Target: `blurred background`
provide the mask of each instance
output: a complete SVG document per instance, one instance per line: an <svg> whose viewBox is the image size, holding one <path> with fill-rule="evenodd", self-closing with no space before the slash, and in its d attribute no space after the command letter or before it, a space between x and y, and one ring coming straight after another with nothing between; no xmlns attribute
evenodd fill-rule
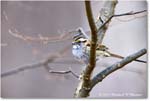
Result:
<svg viewBox="0 0 150 101"><path fill-rule="evenodd" d="M1 71L2 73L11 69L31 64L37 63L45 59L49 54L53 54L59 52L63 48L68 45L70 45L66 52L67 53L64 57L59 58L54 62L49 64L49 67L55 70L67 70L70 68L79 75L84 65L73 58L71 51L71 38L67 40L55 42L50 42L43 44L42 42L30 41L24 40L10 33L10 29L15 29L23 35L34 37L44 36L47 37L59 36L72 30L74 30L79 27L82 27L85 31L89 31L89 28L87 20L85 11L84 2L80 1L14 1L2 1L1 4L1 55ZM39 68L27 70L13 75L1 78L1 97L4 98L72 98L76 88L79 82L79 80L70 74L61 75L59 74L51 74L47 72L45 68L39 66ZM132 62L121 69L113 73L106 78L101 82L95 86L95 88L91 91L90 96L92 98L145 98L147 95L147 64L140 63L136 62ZM113 19L107 32L103 42L109 48L111 52L119 54L123 56L127 56L138 51L143 48L147 48L147 18L146 14L142 15L130 16L122 17ZM116 7L115 14L119 14L128 12L132 11L137 12L135 11L147 10L147 5L146 1L119 1ZM98 61L97 66L93 74L94 75L109 66L120 60L109 57ZM92 3L92 7L95 19L98 16L99 12L102 7L104 3L103 1L96 1ZM146 61L147 59L147 54L139 58Z"/></svg>

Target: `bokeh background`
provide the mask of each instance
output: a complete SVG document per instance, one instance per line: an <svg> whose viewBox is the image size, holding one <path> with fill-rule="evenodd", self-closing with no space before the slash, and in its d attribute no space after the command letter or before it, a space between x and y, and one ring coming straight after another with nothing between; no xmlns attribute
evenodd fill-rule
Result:
<svg viewBox="0 0 150 101"><path fill-rule="evenodd" d="M70 45L66 55L64 57L57 59L57 61L48 65L55 70L67 70L70 68L79 75L83 66L84 65L75 60L71 53L71 39L63 41L57 42L50 42L45 44L38 42L28 42L13 36L9 33L9 29L14 28L24 35L36 37L40 34L43 36L59 36L65 32L69 32L70 30L74 30L79 27L82 27L85 31L89 31L89 28L87 20L85 11L84 2L80 1L14 1L2 1L1 4L1 55L1 71L2 73L9 70L14 68L19 67L30 64L37 63L42 60L46 58L49 54L53 54L57 52L67 45ZM38 68L24 71L17 74L1 78L1 97L4 98L73 98L73 95L78 84L79 80L70 74L63 75L55 74L50 74L42 67ZM147 64L132 62L121 69L113 73L106 78L93 89L90 94L90 98L143 98L147 97ZM107 32L103 43L109 47L111 52L113 52L125 56L129 55L143 48L147 48L147 18L146 14L138 16L130 16L122 17L117 19L113 19ZM147 5L146 1L119 1L117 5L115 13L118 14L124 13L132 11L139 11L147 9ZM94 75L98 72L107 67L120 60L119 59L111 58L105 58L97 62L97 66L93 74ZM94 17L96 18L100 10L104 3L103 1L96 1L92 3ZM147 61L147 54L139 58Z"/></svg>

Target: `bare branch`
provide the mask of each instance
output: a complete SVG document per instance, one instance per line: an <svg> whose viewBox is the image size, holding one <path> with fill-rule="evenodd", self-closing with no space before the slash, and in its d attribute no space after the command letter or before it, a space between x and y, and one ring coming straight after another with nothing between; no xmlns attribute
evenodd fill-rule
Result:
<svg viewBox="0 0 150 101"><path fill-rule="evenodd" d="M70 46L69 45L67 46L59 52L55 54L50 54L48 58L43 61L38 62L38 63L26 65L21 67L15 68L6 72L2 73L1 76L2 77L4 77L16 74L23 71L30 69L33 69L44 66L45 68L49 70L47 67L49 63L50 63L56 60L56 59L61 57L65 55L67 51Z"/></svg>
<svg viewBox="0 0 150 101"><path fill-rule="evenodd" d="M48 72L58 74L67 74L71 73L74 77L79 78L79 76L71 70L63 71L55 71L51 70Z"/></svg>
<svg viewBox="0 0 150 101"><path fill-rule="evenodd" d="M95 85L102 81L102 80L113 72L124 67L124 66L138 58L143 55L147 53L147 50L145 49L143 49L139 51L129 56L128 56L119 62L118 62L107 68L101 72L96 75L90 82L88 88L87 88L83 86L82 87L82 83L81 81L79 86L83 88L81 89L80 90L80 94L79 92L80 96L78 97L87 97L92 89ZM87 96L85 96L86 94Z"/></svg>
<svg viewBox="0 0 150 101"><path fill-rule="evenodd" d="M43 63L41 62L39 63L27 65L21 67L15 68L6 72L2 73L1 76L1 77L5 77L16 74L23 71L30 69L38 68L39 67L43 66Z"/></svg>
<svg viewBox="0 0 150 101"><path fill-rule="evenodd" d="M104 34L107 29L106 27L102 27L102 30L97 30L97 27L98 29L101 25L101 23L99 27L99 25L97 21L96 26L93 18L92 11L90 1L85 1L86 12L89 24L91 31L91 41L90 54L89 65L88 63L85 69L85 70L81 76L81 79L79 84L77 88L74 96L77 97L85 97L89 96L90 86L90 79L93 71L95 67L96 61L96 49L97 41L102 41ZM102 14L103 18L103 21L102 20L100 20L103 26L103 22L104 21L105 22L111 17L114 13L114 9L117 3L117 1L115 0L111 1L106 1L105 6L106 7L108 8L106 10L106 8L101 11L104 13Z"/></svg>
<svg viewBox="0 0 150 101"><path fill-rule="evenodd" d="M105 33L106 32L108 25L112 18L116 18L116 17L128 16L128 15L136 15L136 14L144 13L144 12L147 12L147 10L142 10L143 11L133 12L132 10L131 12L123 13L123 14L114 14L108 17L107 20L104 22L104 21L100 20L101 19L101 16L99 16L99 19L96 21L97 26L98 26L98 23L100 27L98 27L98 33L99 33L98 36L99 37L99 43L102 43L102 40L103 40ZM100 33L102 33L100 34ZM114 12L114 11L113 11ZM100 23L100 24L99 23Z"/></svg>
<svg viewBox="0 0 150 101"><path fill-rule="evenodd" d="M105 33L108 27L109 23L112 18L112 17L114 14L115 9L117 2L118 4L117 0L114 0L110 1L106 1L103 8L101 9L100 14L97 21L96 22L96 26L98 30L97 31L98 39L98 43L101 44L105 35Z"/></svg>
<svg viewBox="0 0 150 101"><path fill-rule="evenodd" d="M147 10L143 10L141 11L136 12L132 11L127 13L119 14L114 15L113 19L114 17L115 19L116 20L120 22L126 22L134 20L145 17L147 14Z"/></svg>
<svg viewBox="0 0 150 101"><path fill-rule="evenodd" d="M125 16L138 14L143 13L148 11L146 10L141 10L143 11L133 12L133 11L126 13L113 15L113 17L118 17Z"/></svg>
<svg viewBox="0 0 150 101"><path fill-rule="evenodd" d="M89 64L87 66L81 77L80 83L79 84L77 88L74 96L77 97L86 97L88 96L88 92L87 94L86 91L88 88L90 84L90 80L93 69L94 70L96 62L95 59L96 61L96 52L97 36L97 29L93 18L91 6L90 1L85 1L85 4L86 12L89 24L91 31L91 40L90 55Z"/></svg>
<svg viewBox="0 0 150 101"><path fill-rule="evenodd" d="M100 82L106 77L113 72L117 70L122 68L129 63L135 60L141 56L147 53L147 50L145 49L143 49L133 54L128 56L119 62L118 62L107 68L101 72L96 75L91 81L91 88L90 86L91 89L97 84Z"/></svg>
<svg viewBox="0 0 150 101"><path fill-rule="evenodd" d="M146 10L141 10L143 11L133 12L133 11L126 13L113 15L108 18L106 22L105 22L99 27L98 32L104 28L110 21L112 18L117 17L125 16L129 15L133 15L142 13L148 11Z"/></svg>
<svg viewBox="0 0 150 101"><path fill-rule="evenodd" d="M86 74L90 77L91 74L95 66L95 65L96 61L95 63L96 57L96 53L95 49L96 51L97 39L97 28L96 28L92 13L91 9L92 11L90 1L85 1L86 11L89 24L91 31L91 40L90 55L90 59L89 64L86 68L85 73Z"/></svg>

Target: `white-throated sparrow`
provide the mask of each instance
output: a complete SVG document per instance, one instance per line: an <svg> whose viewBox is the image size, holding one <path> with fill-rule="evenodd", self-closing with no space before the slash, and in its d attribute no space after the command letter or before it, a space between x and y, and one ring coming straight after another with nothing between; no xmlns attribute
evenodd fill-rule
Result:
<svg viewBox="0 0 150 101"><path fill-rule="evenodd" d="M82 62L86 64L88 64L89 61L90 49L91 44L89 43L91 43L89 39L85 35L82 29L80 28L78 29L77 30L73 38L72 47L72 53L78 61ZM122 59L125 58L119 55L115 54L114 54L108 51L108 47L105 47L107 46L101 44L97 44L96 53L96 60L97 60L102 57L114 57ZM140 60L134 60L138 62L146 63L146 61Z"/></svg>

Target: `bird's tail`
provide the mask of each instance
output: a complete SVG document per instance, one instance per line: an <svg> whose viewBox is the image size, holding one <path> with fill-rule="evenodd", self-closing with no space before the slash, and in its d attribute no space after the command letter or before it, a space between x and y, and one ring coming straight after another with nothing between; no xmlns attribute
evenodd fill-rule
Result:
<svg viewBox="0 0 150 101"><path fill-rule="evenodd" d="M112 53L109 52L110 56L113 57L117 58L124 59L124 57L116 54ZM133 61L144 63L148 63L145 61L136 59L136 60Z"/></svg>

